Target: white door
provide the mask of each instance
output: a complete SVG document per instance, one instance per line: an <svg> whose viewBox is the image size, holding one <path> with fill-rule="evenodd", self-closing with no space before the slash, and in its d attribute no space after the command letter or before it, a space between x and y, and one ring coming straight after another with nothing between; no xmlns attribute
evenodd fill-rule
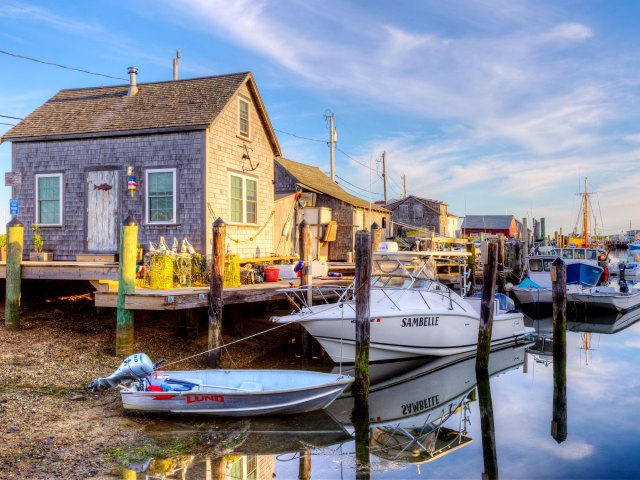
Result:
<svg viewBox="0 0 640 480"><path fill-rule="evenodd" d="M93 171L87 172L86 194L87 198L87 252L117 252L118 248L117 226L118 200L118 172L113 170Z"/></svg>

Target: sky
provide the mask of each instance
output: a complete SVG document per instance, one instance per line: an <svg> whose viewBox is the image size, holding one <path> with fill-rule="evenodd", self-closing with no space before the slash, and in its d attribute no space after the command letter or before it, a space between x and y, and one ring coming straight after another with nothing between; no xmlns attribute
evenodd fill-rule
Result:
<svg viewBox="0 0 640 480"><path fill-rule="evenodd" d="M324 115L333 111L337 130L336 173L343 188L366 199L383 200L381 153L386 152L388 199L402 197L402 177L406 176L406 193L444 201L455 215L509 214L546 219L548 235L562 226L564 233L578 225L580 196L586 176L598 233L612 234L640 226L640 172L636 171L640 154L640 96L639 39L640 2L624 1L428 0L400 2L372 1L257 0L253 1L181 0L146 2L100 1L0 1L0 51L125 79L115 79L47 65L0 53L0 136L16 121L6 116L23 118L61 89L126 83L128 66L137 66L139 83L172 79L172 59L180 49L180 79L252 70L285 157L330 171L329 128ZM6 172L11 170L11 143L0 144L0 163ZM1 186L0 211L8 221L10 189Z"/></svg>

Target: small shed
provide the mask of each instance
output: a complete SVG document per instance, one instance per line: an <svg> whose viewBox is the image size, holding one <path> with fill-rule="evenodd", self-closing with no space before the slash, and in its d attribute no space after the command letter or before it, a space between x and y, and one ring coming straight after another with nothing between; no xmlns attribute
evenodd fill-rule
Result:
<svg viewBox="0 0 640 480"><path fill-rule="evenodd" d="M382 238L386 240L392 212L381 206L371 203L347 192L317 167L308 165L283 158L277 158L275 162L275 181L276 215L274 236L278 254L288 254L297 251L297 227L306 214L308 223L319 226L312 230L312 240L319 242L319 251L326 247L327 259L331 261L352 261L355 242L355 232L360 229L369 229L375 221L383 230ZM328 228L328 221L334 222L333 227ZM323 242L326 237L332 241ZM331 233L331 228L335 228L335 233Z"/></svg>
<svg viewBox="0 0 640 480"><path fill-rule="evenodd" d="M489 235L503 235L508 238L517 238L520 230L519 223L513 215L467 215L464 219L461 227L463 236L476 236L482 233Z"/></svg>
<svg viewBox="0 0 640 480"><path fill-rule="evenodd" d="M412 195L410 195L402 199L392 201L385 207L392 211L392 220L396 228L395 235L398 235L400 228L404 231L415 229L418 230L427 230L438 235L447 235L449 222L447 208L447 204L440 201L422 198Z"/></svg>
<svg viewBox="0 0 640 480"><path fill-rule="evenodd" d="M12 196L20 201L20 217L27 230L36 223L45 241L44 248L60 260L73 260L78 253L116 253L119 248L119 224L131 214L139 223L139 242L145 247L163 236L168 243L187 237L198 251L211 252L211 224L219 216L227 223L228 251L248 258L273 252L274 158L282 154L252 73L246 72L200 78L137 84L136 68L130 68L130 84L62 90L7 132L0 140L12 142L12 171L21 173L22 185L12 188ZM25 252L32 248L32 238L25 234Z"/></svg>

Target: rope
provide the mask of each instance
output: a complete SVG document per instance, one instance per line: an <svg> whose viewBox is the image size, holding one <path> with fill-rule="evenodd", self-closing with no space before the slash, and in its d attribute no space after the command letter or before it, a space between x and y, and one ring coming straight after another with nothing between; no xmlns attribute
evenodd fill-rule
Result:
<svg viewBox="0 0 640 480"><path fill-rule="evenodd" d="M270 215L262 226L254 235L247 239L243 240L234 238L227 234L227 238L237 244L242 243L255 241L256 237L258 237L267 226L275 214L275 210L272 210ZM209 211L213 217L217 217L210 203L208 201L207 206Z"/></svg>

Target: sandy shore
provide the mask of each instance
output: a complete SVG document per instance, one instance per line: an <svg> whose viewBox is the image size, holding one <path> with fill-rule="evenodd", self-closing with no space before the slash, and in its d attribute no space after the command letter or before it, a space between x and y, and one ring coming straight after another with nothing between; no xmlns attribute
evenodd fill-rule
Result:
<svg viewBox="0 0 640 480"><path fill-rule="evenodd" d="M94 378L108 375L118 367L122 359L114 355L115 335L115 310L97 313L89 295L76 297L49 290L45 295L42 290L36 295L28 296L39 299L23 306L20 331L10 332L4 329L4 304L0 309L0 409L2 440L0 446L0 478L49 479L112 478L119 473L119 466L110 458L113 450L133 440L144 428L147 421L143 416L124 416L117 391L109 391L97 394L89 393L85 387ZM162 358L179 359L207 349L206 325L195 340L187 340L176 333L177 323L175 313L135 313L135 351L144 351L154 360ZM231 346L222 353L222 367L240 368L270 357L269 352L287 350L291 332L290 327ZM176 369L205 368L206 355L179 364ZM232 337L225 335L225 342L234 341ZM252 324L246 329L264 328Z"/></svg>

